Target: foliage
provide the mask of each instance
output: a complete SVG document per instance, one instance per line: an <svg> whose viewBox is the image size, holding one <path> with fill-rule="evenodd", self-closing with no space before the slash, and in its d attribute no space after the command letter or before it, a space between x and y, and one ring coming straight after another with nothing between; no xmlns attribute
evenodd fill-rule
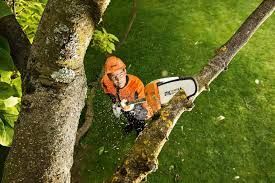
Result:
<svg viewBox="0 0 275 183"><path fill-rule="evenodd" d="M23 0L19 0L17 1L16 2L16 16L19 23L22 27L24 31L28 37L30 41L31 42L32 42L34 37L40 20L46 4L47 0L29 0L31 1Z"/></svg>
<svg viewBox="0 0 275 183"><path fill-rule="evenodd" d="M20 103L22 94L21 85L21 80L19 72L15 68L12 59L10 55L10 50L8 42L5 38L0 36L0 92L1 90L0 97L0 144L4 146L11 146L14 130L14 124L17 119L19 112Z"/></svg>
<svg viewBox="0 0 275 183"><path fill-rule="evenodd" d="M115 51L115 46L114 41L119 42L118 38L115 35L108 33L107 32L103 27L102 30L103 31L98 30L95 30L93 37L92 46L96 47L99 50L104 53L113 53L111 52Z"/></svg>
<svg viewBox="0 0 275 183"><path fill-rule="evenodd" d="M11 11L10 9L6 3L4 3L6 2L1 0L0 3L0 18L5 17L3 16L7 16L13 13Z"/></svg>
<svg viewBox="0 0 275 183"><path fill-rule="evenodd" d="M47 2L47 0L32 0L28 1L24 0L20 0L16 1L16 11L17 19L26 34L31 42L33 41L39 22L44 9ZM117 37L115 35L108 33L107 32L103 27L102 31L98 30L95 31L93 37L92 46L104 53L111 53L115 50L115 46L114 42L119 41Z"/></svg>

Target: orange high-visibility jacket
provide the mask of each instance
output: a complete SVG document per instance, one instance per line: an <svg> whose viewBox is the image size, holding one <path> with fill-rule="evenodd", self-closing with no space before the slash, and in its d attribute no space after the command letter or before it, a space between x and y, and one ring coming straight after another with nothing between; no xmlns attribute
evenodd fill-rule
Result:
<svg viewBox="0 0 275 183"><path fill-rule="evenodd" d="M127 79L126 84L127 85L120 89L118 89L116 88L113 83L106 74L102 77L101 83L105 93L108 94L109 94L115 97L117 102L122 100L125 99L130 102L135 100L145 98L144 87L144 85L141 80L137 77L133 75L127 74ZM147 114L147 119L153 116L153 112L151 108L147 103L148 102L144 102L142 105L142 107L146 109L148 113Z"/></svg>

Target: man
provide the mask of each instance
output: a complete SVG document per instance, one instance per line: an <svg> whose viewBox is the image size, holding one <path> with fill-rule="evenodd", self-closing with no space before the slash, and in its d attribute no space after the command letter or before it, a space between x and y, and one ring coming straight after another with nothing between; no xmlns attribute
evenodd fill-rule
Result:
<svg viewBox="0 0 275 183"><path fill-rule="evenodd" d="M144 86L140 79L133 75L127 74L126 70L126 66L121 59L115 56L111 56L107 58L104 66L105 72L101 82L103 88L105 93L109 95L113 103L113 111L116 117L119 117L121 113L126 117L128 122L124 129L125 132L128 133L134 129L139 134L144 128L145 124L145 120L150 118L152 115L152 110L146 101L142 103L138 104L127 104L127 103L135 101L139 99L144 99L145 97L144 90Z"/></svg>

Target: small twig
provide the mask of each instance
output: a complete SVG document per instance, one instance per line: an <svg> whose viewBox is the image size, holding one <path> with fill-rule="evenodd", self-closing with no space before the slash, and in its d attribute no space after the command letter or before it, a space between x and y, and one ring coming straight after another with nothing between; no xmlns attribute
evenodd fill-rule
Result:
<svg viewBox="0 0 275 183"><path fill-rule="evenodd" d="M252 101L249 101L244 98L243 99L243 100L245 104L247 109L249 110L254 109L254 107L250 105L250 102Z"/></svg>
<svg viewBox="0 0 275 183"><path fill-rule="evenodd" d="M126 30L122 39L118 44L116 50L118 50L125 42L132 27L134 21L136 17L137 11L137 0L133 0L133 4L132 8L131 17Z"/></svg>

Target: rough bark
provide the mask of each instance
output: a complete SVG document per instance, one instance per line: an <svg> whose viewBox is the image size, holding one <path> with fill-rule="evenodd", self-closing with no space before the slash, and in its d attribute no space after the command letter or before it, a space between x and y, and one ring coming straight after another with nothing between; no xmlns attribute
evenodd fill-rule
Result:
<svg viewBox="0 0 275 183"><path fill-rule="evenodd" d="M27 62L30 51L31 44L30 43L27 37L20 26L16 19L14 15L11 15L3 17L0 20L0 34L4 36L9 42L9 43L11 50L11 55L13 59L15 65L22 75L24 75L26 71Z"/></svg>
<svg viewBox="0 0 275 183"><path fill-rule="evenodd" d="M33 43L31 50L27 68L27 73L24 79L24 91L20 116L15 127L15 136L11 150L6 161L3 179L3 182L52 182L59 183L70 182L70 171L73 161L73 152L76 134L80 113L84 105L84 101L86 96L86 80L83 61L85 53L90 41L95 27L109 3L109 0L66 0L62 1L54 0L49 0L44 12Z"/></svg>
<svg viewBox="0 0 275 183"><path fill-rule="evenodd" d="M223 70L227 68L228 64L237 53L245 44L262 23L273 13L275 5L275 0L264 0L260 5L246 20L228 42L221 47L217 53L201 71L196 77L199 86L199 90L197 95L191 99L187 99L183 91L178 92L172 99L167 106L161 109L159 118L146 128L143 132L137 139L134 145L128 155L112 177L110 182L123 183L141 182L148 174L156 170L158 165L157 158L169 135L182 113L188 109L192 109L192 103L195 99L203 90L208 88L208 86Z"/></svg>
<svg viewBox="0 0 275 183"><path fill-rule="evenodd" d="M158 166L157 156L158 156L170 133L180 116L184 111L192 108L192 102L186 98L184 91L180 91L174 98L174 99L170 101L168 105L161 109L160 114L160 118L150 124L148 128L145 128L141 135L138 136L134 145L126 158L123 163L112 177L111 182L128 183L136 182L140 182L150 173L157 170Z"/></svg>

